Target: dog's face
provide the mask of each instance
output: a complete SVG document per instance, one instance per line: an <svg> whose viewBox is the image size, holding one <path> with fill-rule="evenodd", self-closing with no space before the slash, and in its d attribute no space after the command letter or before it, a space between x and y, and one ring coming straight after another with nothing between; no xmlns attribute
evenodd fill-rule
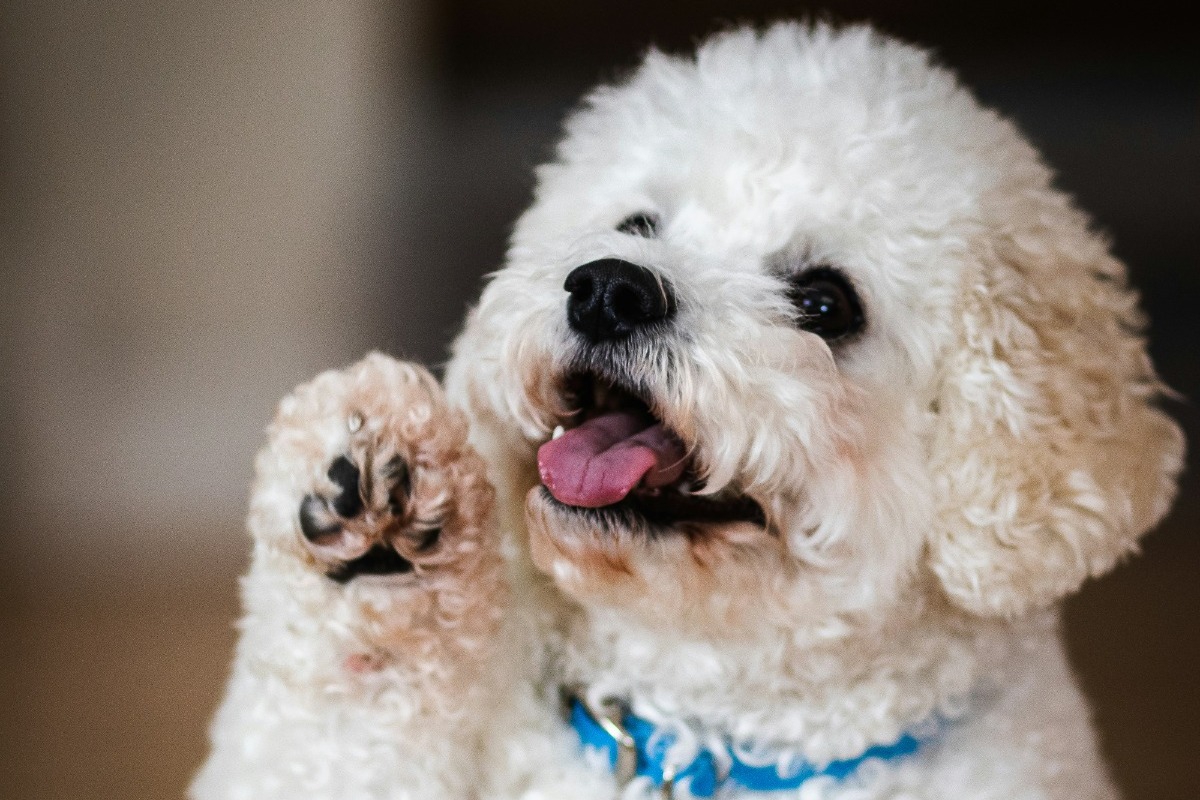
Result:
<svg viewBox="0 0 1200 800"><path fill-rule="evenodd" d="M579 599L689 629L719 631L756 622L823 628L885 613L935 590L976 614L1012 614L1056 598L1107 566L1166 511L1182 452L1178 430L1150 405L1158 388L1136 332L1140 323L1120 265L1049 183L1048 173L1012 128L973 100L920 52L865 31L780 25L759 36L745 30L715 38L689 60L653 54L628 83L598 92L570 122L556 162L542 168L535 203L517 225L507 266L491 282L459 345L451 382L459 380L505 471L526 476L526 520L533 560L565 591Z"/></svg>

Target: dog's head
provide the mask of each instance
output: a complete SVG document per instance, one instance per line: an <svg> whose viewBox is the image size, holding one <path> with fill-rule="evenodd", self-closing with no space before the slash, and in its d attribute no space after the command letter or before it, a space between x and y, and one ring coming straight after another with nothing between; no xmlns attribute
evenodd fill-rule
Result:
<svg viewBox="0 0 1200 800"><path fill-rule="evenodd" d="M755 619L828 625L934 592L975 614L1009 616L1052 601L1112 566L1168 509L1182 457L1181 432L1154 404L1161 388L1146 356L1139 313L1124 271L1011 124L981 107L923 52L862 29L782 24L759 34L744 30L718 35L688 59L653 53L627 82L597 91L570 121L556 161L540 169L535 203L516 226L507 266L493 278L459 342L451 379L483 428L494 463L526 498L526 523L534 562L567 592L585 603L618 606L643 617L714 630Z"/></svg>

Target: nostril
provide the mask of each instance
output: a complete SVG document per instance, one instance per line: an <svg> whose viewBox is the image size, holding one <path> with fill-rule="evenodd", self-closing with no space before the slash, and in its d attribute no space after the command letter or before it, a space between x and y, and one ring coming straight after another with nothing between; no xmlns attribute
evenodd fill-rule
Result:
<svg viewBox="0 0 1200 800"><path fill-rule="evenodd" d="M568 277L564 285L564 289L572 295L572 299L585 300L589 299L594 291L594 281L587 275L582 273L577 269L572 272Z"/></svg>
<svg viewBox="0 0 1200 800"><path fill-rule="evenodd" d="M648 307L647 299L642 290L628 285L618 285L613 287L607 299L607 304L611 313L617 320L632 323L650 319L654 316L653 309Z"/></svg>
<svg viewBox="0 0 1200 800"><path fill-rule="evenodd" d="M567 305L568 321L572 328L590 335L596 328L601 315L600 303L597 302L595 280L580 267L573 271L568 277L563 288L570 293Z"/></svg>

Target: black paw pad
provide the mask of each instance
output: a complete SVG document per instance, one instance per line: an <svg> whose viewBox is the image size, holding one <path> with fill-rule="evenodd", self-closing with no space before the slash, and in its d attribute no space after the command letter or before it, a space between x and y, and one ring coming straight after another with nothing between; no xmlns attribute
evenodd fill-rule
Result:
<svg viewBox="0 0 1200 800"><path fill-rule="evenodd" d="M327 472L328 479L337 487L338 494L331 498L314 493L305 496L299 507L299 523L303 536L313 544L329 545L331 540L343 533L343 523L364 514L370 501L374 510L376 503L386 502L392 515L401 516L412 488L411 471L403 458L395 456L380 468L371 469L369 459L366 475L346 454L333 459ZM331 580L344 584L361 575L390 575L411 572L414 565L386 543L378 543L357 557L331 567L326 574ZM436 544L439 531L434 530L426 533L418 549L425 550ZM397 523L380 519L381 533ZM377 495L373 487L386 488L385 499Z"/></svg>
<svg viewBox="0 0 1200 800"><path fill-rule="evenodd" d="M310 494L305 497L300 506L299 519L301 530L306 539L312 542L316 542L340 532L341 526L335 521L331 520L326 504L321 498Z"/></svg>
<svg viewBox="0 0 1200 800"><path fill-rule="evenodd" d="M384 465L383 472L384 480L389 481L394 488L394 492L399 492L404 495L413 494L413 477L408 470L408 462L399 456L394 456L389 462Z"/></svg>
<svg viewBox="0 0 1200 800"><path fill-rule="evenodd" d="M335 512L344 518L351 518L363 512L364 506L360 490L360 480L361 474L359 468L345 456L340 456L332 462L327 474L330 480L336 484L341 491L338 496L333 499L332 506Z"/></svg>
<svg viewBox="0 0 1200 800"><path fill-rule="evenodd" d="M441 528L434 528L423 533L420 541L417 547L418 551L423 552L430 550L438 544L441 534Z"/></svg>
<svg viewBox="0 0 1200 800"><path fill-rule="evenodd" d="M412 571L414 565L389 546L377 544L361 556L341 564L326 573L329 578L338 583L343 584L360 575L386 575L406 573Z"/></svg>
<svg viewBox="0 0 1200 800"><path fill-rule="evenodd" d="M393 487L390 492L392 511L396 513L401 513L404 502L411 493L412 485L411 474L407 463L404 459L397 455L387 462L382 471L381 477Z"/></svg>

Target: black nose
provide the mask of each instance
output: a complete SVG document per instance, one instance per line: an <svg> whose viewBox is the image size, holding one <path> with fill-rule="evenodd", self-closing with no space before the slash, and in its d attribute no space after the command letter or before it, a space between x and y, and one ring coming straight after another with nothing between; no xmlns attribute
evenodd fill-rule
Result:
<svg viewBox="0 0 1200 800"><path fill-rule="evenodd" d="M566 278L564 289L570 293L567 303L567 315L570 326L594 343L627 337L638 329L669 320L675 310L675 302L669 284L649 269L622 260L610 258L596 261L575 268Z"/></svg>

